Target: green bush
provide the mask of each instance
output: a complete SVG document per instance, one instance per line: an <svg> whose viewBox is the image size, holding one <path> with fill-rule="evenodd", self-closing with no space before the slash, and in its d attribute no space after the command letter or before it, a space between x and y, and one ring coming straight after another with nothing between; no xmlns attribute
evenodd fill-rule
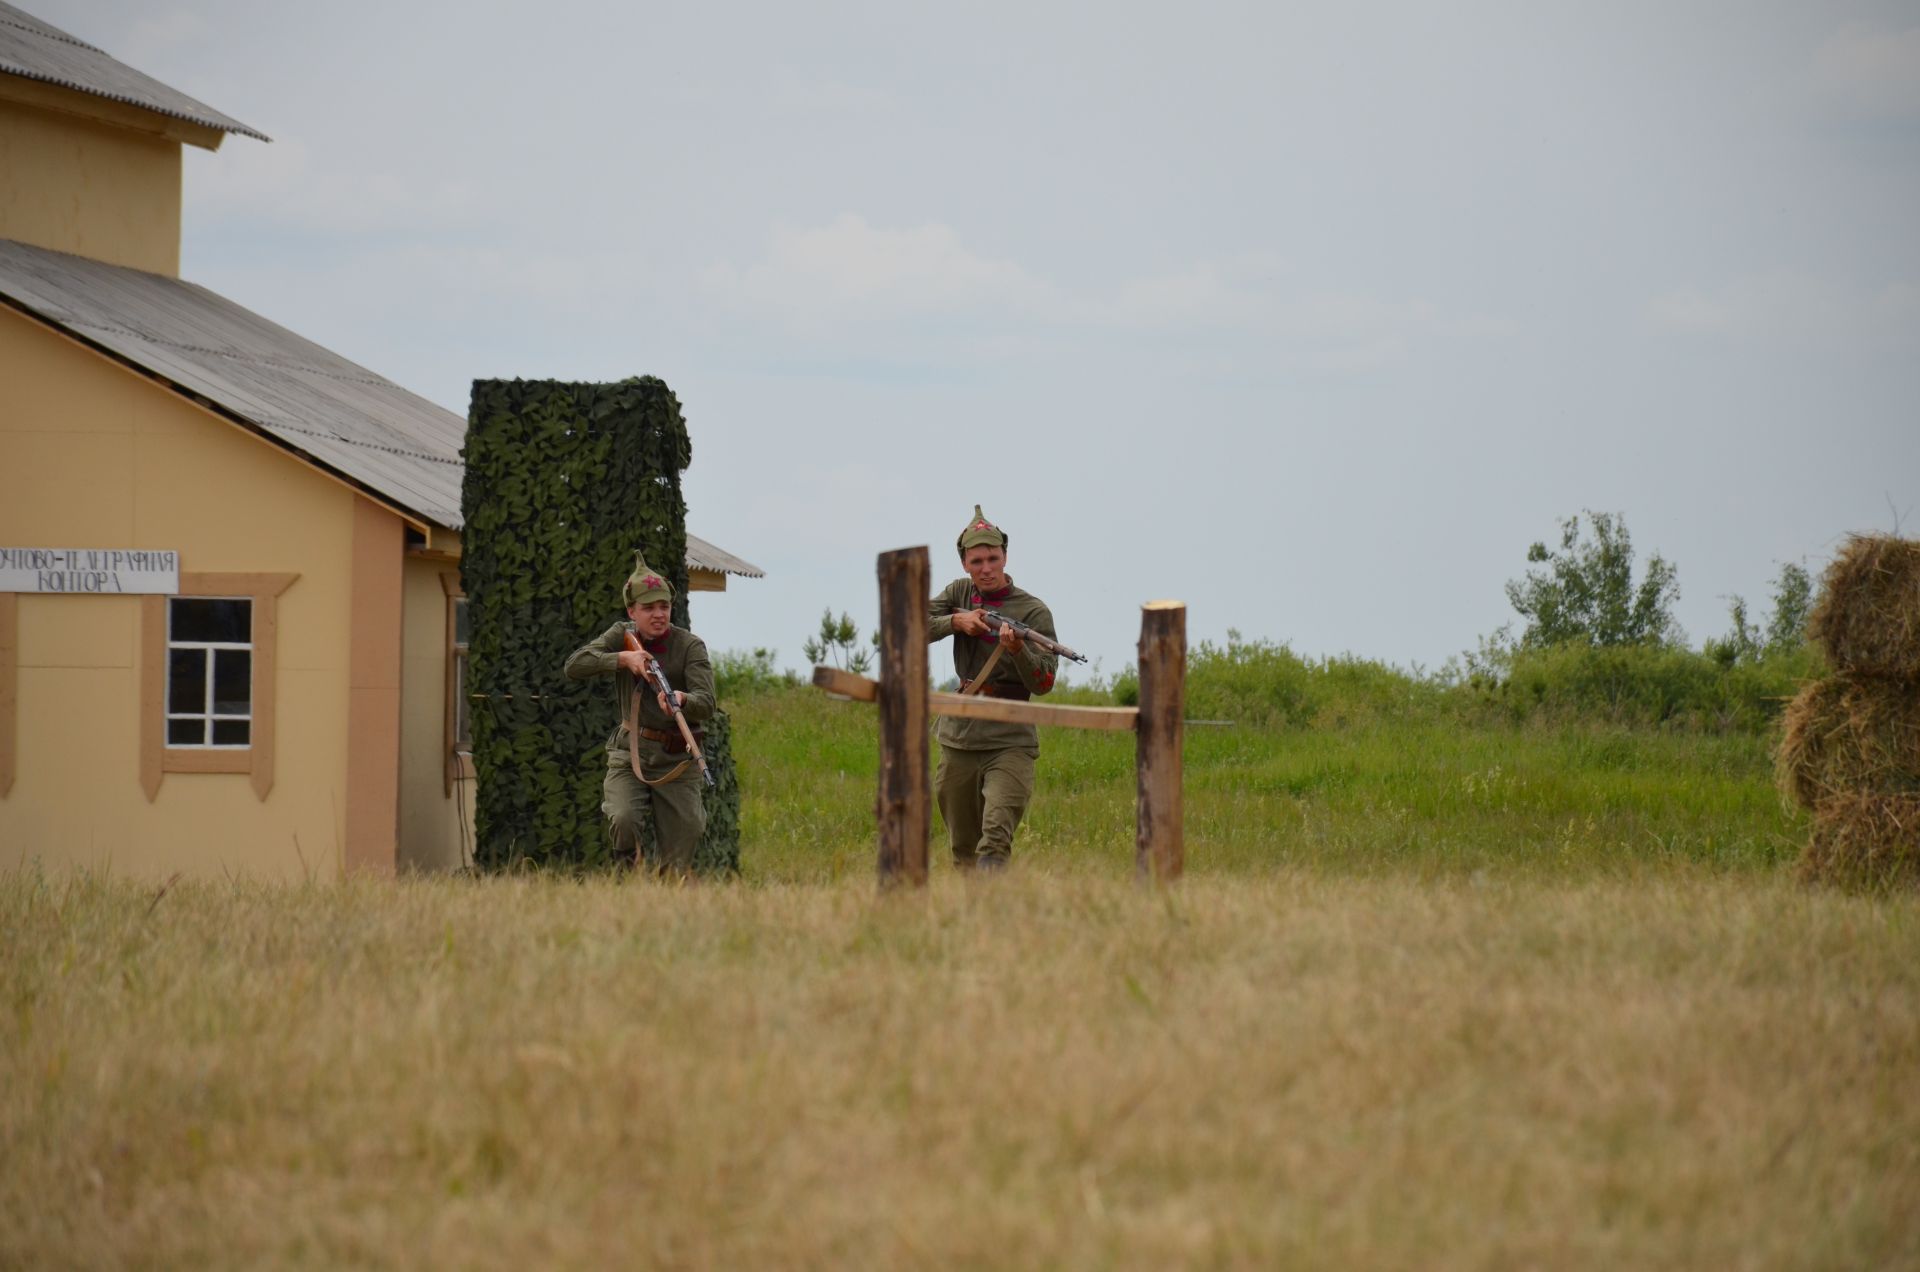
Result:
<svg viewBox="0 0 1920 1272"><path fill-rule="evenodd" d="M1246 641L1233 631L1224 647L1204 640L1189 651L1187 674L1187 714L1190 718L1229 719L1241 724L1260 726L1303 725L1312 719L1317 705L1311 684L1313 673L1310 665L1285 645L1263 640Z"/></svg>
<svg viewBox="0 0 1920 1272"><path fill-rule="evenodd" d="M1203 641L1188 652L1187 718L1229 721L1254 728L1336 728L1411 719L1438 720L1493 717L1511 720L1588 721L1709 731L1760 731L1772 726L1802 684L1825 673L1818 649L1805 643L1765 650L1737 663L1675 645L1653 644L1598 647L1582 643L1528 650L1497 641L1439 673L1423 674L1348 655L1317 660L1300 657L1285 645L1231 633L1225 646ZM1107 690L1116 705L1138 705L1138 671L1129 667L1114 676Z"/></svg>
<svg viewBox="0 0 1920 1272"><path fill-rule="evenodd" d="M1350 655L1309 661L1294 653L1286 644L1246 639L1235 630L1224 645L1203 641L1189 651L1186 684L1188 718L1226 721L1253 727L1337 726L1435 709L1444 692L1438 681ZM1112 678L1111 698L1118 705L1138 705L1138 670L1129 667Z"/></svg>
<svg viewBox="0 0 1920 1272"><path fill-rule="evenodd" d="M1724 681L1730 704L1737 714L1735 723L1748 728L1771 727L1783 714L1788 703L1806 683L1829 674L1829 667L1819 648L1808 641L1796 645L1772 647L1756 659L1738 664L1727 672Z"/></svg>
<svg viewBox="0 0 1920 1272"><path fill-rule="evenodd" d="M717 693L723 702L800 684L801 680L795 672L779 670L775 663L775 651L765 648L756 648L750 651L724 650L712 653L711 658Z"/></svg>
<svg viewBox="0 0 1920 1272"><path fill-rule="evenodd" d="M1803 681L1821 673L1818 652L1805 645L1776 651L1730 666L1714 655L1671 645L1592 646L1571 644L1513 653L1504 680L1461 689L1515 717L1596 718L1618 723L1717 730L1761 730L1771 725Z"/></svg>

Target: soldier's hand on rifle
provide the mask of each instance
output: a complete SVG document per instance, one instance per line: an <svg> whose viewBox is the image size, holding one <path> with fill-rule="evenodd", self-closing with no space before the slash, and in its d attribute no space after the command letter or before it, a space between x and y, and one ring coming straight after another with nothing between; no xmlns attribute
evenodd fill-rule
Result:
<svg viewBox="0 0 1920 1272"><path fill-rule="evenodd" d="M982 636L990 633L986 624L984 609L956 611L952 617L952 624L955 631L968 636Z"/></svg>
<svg viewBox="0 0 1920 1272"><path fill-rule="evenodd" d="M998 635L998 644L1010 654L1019 654L1024 648L1024 639L1016 634L1011 624L1003 624L1000 628Z"/></svg>
<svg viewBox="0 0 1920 1272"><path fill-rule="evenodd" d="M674 691L671 703L665 694L656 693L656 700L662 712L670 716L683 708L687 696L681 691Z"/></svg>
<svg viewBox="0 0 1920 1272"><path fill-rule="evenodd" d="M650 655L642 650L623 650L618 653L619 667L637 677L643 677L647 674Z"/></svg>

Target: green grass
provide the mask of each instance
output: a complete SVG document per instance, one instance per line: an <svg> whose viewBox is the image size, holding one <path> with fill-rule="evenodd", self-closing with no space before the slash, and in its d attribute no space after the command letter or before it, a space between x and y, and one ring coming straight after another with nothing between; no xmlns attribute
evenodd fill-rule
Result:
<svg viewBox="0 0 1920 1272"><path fill-rule="evenodd" d="M1668 730L1575 720L1514 722L1487 713L1451 713L1416 705L1397 715L1371 709L1350 723L1189 728L1185 752L1186 846L1190 872L1238 874L1285 867L1368 875L1408 872L1427 878L1492 872L1582 877L1634 874L1671 865L1746 872L1774 870L1797 856L1804 826L1782 806L1772 787L1768 736L1759 733ZM878 748L875 709L795 687L745 695L731 702L743 790L743 871L750 881L830 880L872 870ZM1134 744L1131 735L1043 728L1035 798L1016 843L1016 862L1044 863L1051 870L1120 874L1133 866ZM934 860L941 865L946 851L936 812Z"/></svg>

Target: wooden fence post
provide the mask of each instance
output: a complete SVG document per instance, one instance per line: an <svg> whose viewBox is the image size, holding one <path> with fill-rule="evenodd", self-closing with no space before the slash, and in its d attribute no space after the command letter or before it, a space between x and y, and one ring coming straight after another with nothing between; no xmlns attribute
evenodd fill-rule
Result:
<svg viewBox="0 0 1920 1272"><path fill-rule="evenodd" d="M1136 869L1141 878L1167 883L1181 876L1184 864L1182 774L1186 632L1184 602L1163 600L1145 603L1139 645L1139 692L1137 736L1137 788Z"/></svg>
<svg viewBox="0 0 1920 1272"><path fill-rule="evenodd" d="M880 728L880 772L877 802L879 882L883 888L899 885L924 887L928 879L928 843L931 827L929 783L927 610L930 572L926 546L884 552L878 562L881 607L878 705Z"/></svg>

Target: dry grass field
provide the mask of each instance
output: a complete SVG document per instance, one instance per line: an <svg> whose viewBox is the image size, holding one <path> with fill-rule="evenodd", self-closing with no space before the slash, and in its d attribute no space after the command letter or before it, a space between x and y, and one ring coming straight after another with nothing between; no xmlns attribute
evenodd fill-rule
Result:
<svg viewBox="0 0 1920 1272"><path fill-rule="evenodd" d="M876 899L869 878L674 888L636 881L489 878L267 887L0 874L0 1266L899 1267L1880 1268L1920 1264L1920 906L1800 889L1784 873L1666 864L1560 880L1533 871L1439 876L1276 867L1235 876L1200 873L1165 895L1133 886L1116 870L1054 869L1039 861L1003 880L971 885L942 870L925 895Z"/></svg>

